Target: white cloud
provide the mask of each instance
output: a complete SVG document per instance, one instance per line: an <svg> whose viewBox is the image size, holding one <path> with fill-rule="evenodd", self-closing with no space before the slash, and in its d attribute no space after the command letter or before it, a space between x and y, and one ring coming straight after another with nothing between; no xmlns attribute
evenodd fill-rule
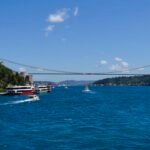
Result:
<svg viewBox="0 0 150 150"><path fill-rule="evenodd" d="M114 64L116 65L112 65L111 68L112 71L116 71L127 72L129 71L129 68L127 67L122 66L124 65L118 64Z"/></svg>
<svg viewBox="0 0 150 150"><path fill-rule="evenodd" d="M125 67L123 68L128 68L129 64L126 62L124 61L119 62L121 63L121 66Z"/></svg>
<svg viewBox="0 0 150 150"><path fill-rule="evenodd" d="M79 12L79 8L77 7L75 7L73 15L76 16L77 16Z"/></svg>
<svg viewBox="0 0 150 150"><path fill-rule="evenodd" d="M49 32L53 31L53 30L55 26L54 25L50 25L45 29L48 33Z"/></svg>
<svg viewBox="0 0 150 150"><path fill-rule="evenodd" d="M121 69L120 65L119 64L116 64L112 65L110 69L113 71L120 71Z"/></svg>
<svg viewBox="0 0 150 150"><path fill-rule="evenodd" d="M67 9L63 8L65 9L62 9L56 12L57 13L50 14L47 20L48 22L53 23L60 23L65 21L69 16Z"/></svg>
<svg viewBox="0 0 150 150"><path fill-rule="evenodd" d="M105 60L101 60L100 63L102 65L106 65L108 62Z"/></svg>
<svg viewBox="0 0 150 150"><path fill-rule="evenodd" d="M129 66L128 62L124 61L122 58L117 57L114 59L118 62L117 63L112 65L110 69L113 71L118 71L125 72L129 72Z"/></svg>
<svg viewBox="0 0 150 150"><path fill-rule="evenodd" d="M115 57L115 60L119 62L122 61L123 61L123 59L118 57Z"/></svg>
<svg viewBox="0 0 150 150"><path fill-rule="evenodd" d="M49 32L52 32L54 30L55 26L54 25L50 25L44 30L46 31L45 34L46 38L49 34Z"/></svg>
<svg viewBox="0 0 150 150"><path fill-rule="evenodd" d="M49 15L46 21L51 24L49 25L48 25L45 31L46 31L45 35L48 36L48 33L54 30L54 29L57 25L55 24L59 24L64 22L69 18L71 17L69 16L73 16L76 17L78 15L79 9L78 7L75 7L74 10L69 8L64 8L59 10L54 13L49 14ZM68 28L67 29L71 27L68 25L64 27Z"/></svg>

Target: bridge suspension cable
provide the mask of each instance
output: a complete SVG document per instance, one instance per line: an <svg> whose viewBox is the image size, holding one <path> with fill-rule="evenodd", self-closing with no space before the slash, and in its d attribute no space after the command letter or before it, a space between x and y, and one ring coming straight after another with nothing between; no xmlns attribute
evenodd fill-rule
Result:
<svg viewBox="0 0 150 150"><path fill-rule="evenodd" d="M62 70L48 69L46 68L33 66L25 64L20 63L10 60L2 58L0 58L0 60L4 61L5 62L6 62L17 65L29 68L39 70L40 69L44 71L54 72L61 73L74 73L72 72Z"/></svg>
<svg viewBox="0 0 150 150"><path fill-rule="evenodd" d="M20 63L10 60L2 58L0 58L1 61L6 62L17 65L33 69L37 70L48 71L45 73L40 73L34 72L29 74L38 75L149 75L147 74L131 73L122 73L127 71L129 72L138 70L142 68L149 68L150 66L150 65L145 65L138 67L131 68L121 71L105 72L100 72L102 73L98 72L99 73L95 72L79 72L65 71L63 70L49 69L41 67L38 67L30 65Z"/></svg>
<svg viewBox="0 0 150 150"><path fill-rule="evenodd" d="M136 74L132 73L30 73L28 74L35 75L62 75L60 76L65 75L80 75L93 76L93 75L96 76L102 75L101 76L103 75L104 77L104 75L111 76L115 75L120 76L137 76L146 75L150 75L150 74L140 74L134 73Z"/></svg>

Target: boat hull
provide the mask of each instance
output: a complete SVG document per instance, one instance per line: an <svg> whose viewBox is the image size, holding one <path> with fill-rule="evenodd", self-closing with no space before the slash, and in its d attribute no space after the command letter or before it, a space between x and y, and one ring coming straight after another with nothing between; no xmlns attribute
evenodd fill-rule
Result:
<svg viewBox="0 0 150 150"><path fill-rule="evenodd" d="M35 92L31 91L26 91L22 92L8 92L3 95L10 95L8 96L15 95L28 95L35 94Z"/></svg>

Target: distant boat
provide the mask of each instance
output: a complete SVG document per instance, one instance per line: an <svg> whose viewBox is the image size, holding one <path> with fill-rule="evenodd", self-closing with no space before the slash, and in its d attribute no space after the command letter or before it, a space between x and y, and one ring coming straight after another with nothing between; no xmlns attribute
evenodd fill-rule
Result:
<svg viewBox="0 0 150 150"><path fill-rule="evenodd" d="M88 86L89 85L86 85L84 90L82 91L85 92L90 92L91 91Z"/></svg>
<svg viewBox="0 0 150 150"><path fill-rule="evenodd" d="M65 86L65 89L68 89L68 86Z"/></svg>
<svg viewBox="0 0 150 150"><path fill-rule="evenodd" d="M51 92L51 87L48 85L38 85L36 88L36 93L46 93Z"/></svg>
<svg viewBox="0 0 150 150"><path fill-rule="evenodd" d="M39 97L37 95L33 94L34 95L29 95L28 97L29 99L27 100L39 100Z"/></svg>

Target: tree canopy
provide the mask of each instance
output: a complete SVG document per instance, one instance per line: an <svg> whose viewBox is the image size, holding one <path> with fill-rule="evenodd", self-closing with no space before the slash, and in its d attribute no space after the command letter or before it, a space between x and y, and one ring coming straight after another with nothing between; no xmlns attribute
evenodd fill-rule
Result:
<svg viewBox="0 0 150 150"><path fill-rule="evenodd" d="M130 86L135 85L135 86L138 85L136 86L142 85L146 85L146 86L150 85L150 75L141 75L143 76L138 76L122 77L107 78L105 79L99 80L95 82L94 83L94 84L99 85L132 85Z"/></svg>
<svg viewBox="0 0 150 150"><path fill-rule="evenodd" d="M24 78L20 76L18 72L13 71L5 66L1 63L0 64L0 89L5 89L7 86L11 84L12 85L24 85L25 83L25 82Z"/></svg>

